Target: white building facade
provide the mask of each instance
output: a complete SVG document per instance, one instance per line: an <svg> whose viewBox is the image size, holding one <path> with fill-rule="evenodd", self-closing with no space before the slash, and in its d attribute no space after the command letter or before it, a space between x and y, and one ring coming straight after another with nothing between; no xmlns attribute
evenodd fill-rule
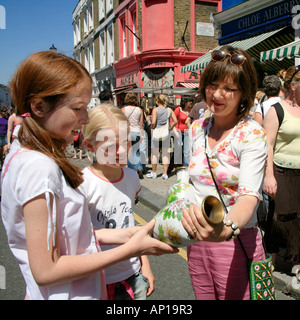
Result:
<svg viewBox="0 0 300 320"><path fill-rule="evenodd" d="M90 106L92 107L99 103L99 99L98 97L101 90L106 89L112 90L114 88L115 80L115 74L113 66L115 56L114 51L114 23L113 0L80 0L73 12L74 44L74 58L83 64L90 73L93 80L93 96Z"/></svg>

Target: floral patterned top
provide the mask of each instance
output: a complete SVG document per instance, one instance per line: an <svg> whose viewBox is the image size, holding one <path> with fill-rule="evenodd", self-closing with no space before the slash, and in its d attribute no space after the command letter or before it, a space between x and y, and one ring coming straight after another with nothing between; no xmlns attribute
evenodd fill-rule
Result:
<svg viewBox="0 0 300 320"><path fill-rule="evenodd" d="M210 160L211 167L220 191L224 202L228 210L234 205L238 196L245 195L252 195L261 200L261 192L267 155L267 148L266 133L260 125L250 117L244 116L232 130L229 135L211 150L207 141L207 154ZM213 115L212 117L195 121L192 125L189 132L190 161L189 168L189 173L191 181L195 188L197 203L201 204L203 199L208 195L213 195L219 198L215 185L210 172L205 154L205 141L206 140L213 122ZM256 223L256 214L254 214L245 228L255 227Z"/></svg>

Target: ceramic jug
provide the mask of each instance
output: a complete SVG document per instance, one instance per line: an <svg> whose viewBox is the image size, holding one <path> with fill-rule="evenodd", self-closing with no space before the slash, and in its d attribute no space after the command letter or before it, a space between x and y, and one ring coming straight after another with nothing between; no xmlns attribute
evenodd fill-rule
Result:
<svg viewBox="0 0 300 320"><path fill-rule="evenodd" d="M197 241L190 236L183 226L181 222L183 214L183 209L188 209L192 203L197 204L193 185L189 183L189 176L187 168L179 168L177 171L177 181L173 186L169 188L167 195L167 205L158 212L154 218L156 222L152 234L153 237L176 247L184 247ZM201 205L202 212L209 223L214 224L222 223L224 216L224 210L221 202L215 196L208 196L203 201Z"/></svg>

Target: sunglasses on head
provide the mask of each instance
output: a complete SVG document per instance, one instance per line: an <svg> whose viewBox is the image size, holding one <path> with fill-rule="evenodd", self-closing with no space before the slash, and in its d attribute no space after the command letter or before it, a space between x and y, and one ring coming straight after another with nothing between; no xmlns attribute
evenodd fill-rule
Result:
<svg viewBox="0 0 300 320"><path fill-rule="evenodd" d="M211 57L213 61L223 61L228 57L230 57L230 62L234 65L241 66L246 61L246 57L244 55L240 54L230 54L224 51L220 50L216 50L211 53Z"/></svg>
<svg viewBox="0 0 300 320"><path fill-rule="evenodd" d="M300 66L299 64L296 68L296 69L291 78L290 82L292 82L292 81L294 77L298 72L299 70L300 72Z"/></svg>

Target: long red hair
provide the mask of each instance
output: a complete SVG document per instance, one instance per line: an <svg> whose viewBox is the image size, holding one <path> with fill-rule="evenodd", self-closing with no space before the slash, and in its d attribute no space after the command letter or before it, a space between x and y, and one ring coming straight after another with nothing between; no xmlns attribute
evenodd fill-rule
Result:
<svg viewBox="0 0 300 320"><path fill-rule="evenodd" d="M80 84L86 82L92 85L92 80L87 70L77 61L67 56L49 51L34 53L21 64L14 75L10 85L12 100L17 109L19 114L31 113L31 102L37 99L41 99L46 102L50 109L54 108L59 100L64 97ZM41 152L54 160L59 166L69 184L74 188L78 187L83 181L81 170L77 167L71 164L65 155L65 141L46 130L41 127L33 117L26 117L23 121L19 133L18 138L21 145L29 149Z"/></svg>

